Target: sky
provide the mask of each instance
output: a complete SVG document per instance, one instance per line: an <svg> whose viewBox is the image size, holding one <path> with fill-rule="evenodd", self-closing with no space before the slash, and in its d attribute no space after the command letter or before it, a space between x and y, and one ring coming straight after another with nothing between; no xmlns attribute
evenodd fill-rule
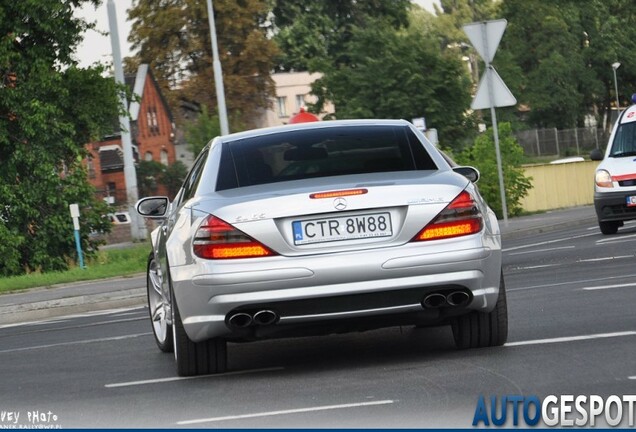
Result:
<svg viewBox="0 0 636 432"><path fill-rule="evenodd" d="M109 28L107 8L106 4L108 0L103 0L102 5L96 9L91 5L87 5L76 13L77 15L85 18L90 21L97 21L96 30L89 31L85 34L83 43L79 45L75 55L79 63L80 67L87 67L97 62L108 63L112 63L112 50L110 36L98 33L100 32L109 33ZM131 28L131 23L126 21L127 15L127 11L132 5L132 0L114 0L116 10L119 34L120 46L122 59L132 54L127 38ZM439 4L439 0L414 0L414 2L420 5L433 13L433 3Z"/></svg>

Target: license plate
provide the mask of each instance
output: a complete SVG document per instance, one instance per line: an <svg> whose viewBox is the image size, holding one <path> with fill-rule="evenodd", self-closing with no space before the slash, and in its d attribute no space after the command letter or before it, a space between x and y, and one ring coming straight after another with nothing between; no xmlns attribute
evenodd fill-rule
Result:
<svg viewBox="0 0 636 432"><path fill-rule="evenodd" d="M626 203L628 207L631 207L636 206L636 195L634 196L627 196L626 199Z"/></svg>
<svg viewBox="0 0 636 432"><path fill-rule="evenodd" d="M372 238L383 237L387 237L392 235L392 229L390 213L385 212L383 213L344 216L324 218L308 220L293 221L292 226L294 238L294 244L299 245Z"/></svg>

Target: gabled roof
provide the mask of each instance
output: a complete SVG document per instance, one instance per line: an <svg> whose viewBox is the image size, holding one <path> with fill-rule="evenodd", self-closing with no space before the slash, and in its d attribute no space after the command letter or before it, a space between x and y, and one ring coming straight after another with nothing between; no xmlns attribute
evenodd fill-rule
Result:
<svg viewBox="0 0 636 432"><path fill-rule="evenodd" d="M136 74L127 74L124 78L125 85L131 90L132 94L137 95L136 100L128 100L129 111L131 118L131 135L135 133L136 127L135 123L139 118L140 105L144 92L146 77L150 77L151 82L155 87L160 98L162 104L169 118L170 122L174 122L171 110L161 90L150 69L148 64L141 64L137 70ZM117 137L121 135L119 119L114 119L114 127L112 136Z"/></svg>
<svg viewBox="0 0 636 432"><path fill-rule="evenodd" d="M125 78L126 85L131 89L133 94L136 95L138 100L129 102L129 110L132 121L137 121L138 119L140 107L140 103L142 99L145 86L146 77L149 76L152 84L154 85L166 112L171 122L173 121L173 117L170 108L167 103L161 90L150 69L148 64L141 64L137 70L136 75L127 75Z"/></svg>

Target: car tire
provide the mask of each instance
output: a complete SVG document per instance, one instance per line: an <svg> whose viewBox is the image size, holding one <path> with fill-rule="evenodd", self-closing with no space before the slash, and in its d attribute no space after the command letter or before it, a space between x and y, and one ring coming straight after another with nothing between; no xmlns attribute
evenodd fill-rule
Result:
<svg viewBox="0 0 636 432"><path fill-rule="evenodd" d="M599 221L599 227L601 232L605 235L609 235L616 234L618 230L618 229L621 225L621 222L614 221L604 222Z"/></svg>
<svg viewBox="0 0 636 432"><path fill-rule="evenodd" d="M499 296L494 309L490 313L473 311L467 314L456 318L451 325L456 347L460 349L490 347L503 345L507 340L508 330L507 302L503 273L500 279Z"/></svg>
<svg viewBox="0 0 636 432"><path fill-rule="evenodd" d="M174 350L177 367L177 372L179 376L190 376L220 373L225 372L227 365L227 344L225 340L220 338L214 338L206 341L198 342L191 341L184 329L177 304L175 299L172 305Z"/></svg>
<svg viewBox="0 0 636 432"><path fill-rule="evenodd" d="M154 253L150 253L147 266L147 296L148 308L153 331L154 338L157 345L162 352L172 352L174 348L172 327L167 321L171 317L170 306L170 298L164 295L162 289L162 276L158 262L155 258Z"/></svg>

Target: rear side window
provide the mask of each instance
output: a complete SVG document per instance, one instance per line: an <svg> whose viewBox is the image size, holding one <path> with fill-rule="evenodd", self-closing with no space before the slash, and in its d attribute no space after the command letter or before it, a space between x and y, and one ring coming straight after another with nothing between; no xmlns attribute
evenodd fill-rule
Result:
<svg viewBox="0 0 636 432"><path fill-rule="evenodd" d="M225 143L222 151L217 190L302 179L353 174L438 169L422 144L408 127L390 126L347 126L322 128L312 130L292 131L256 137Z"/></svg>

